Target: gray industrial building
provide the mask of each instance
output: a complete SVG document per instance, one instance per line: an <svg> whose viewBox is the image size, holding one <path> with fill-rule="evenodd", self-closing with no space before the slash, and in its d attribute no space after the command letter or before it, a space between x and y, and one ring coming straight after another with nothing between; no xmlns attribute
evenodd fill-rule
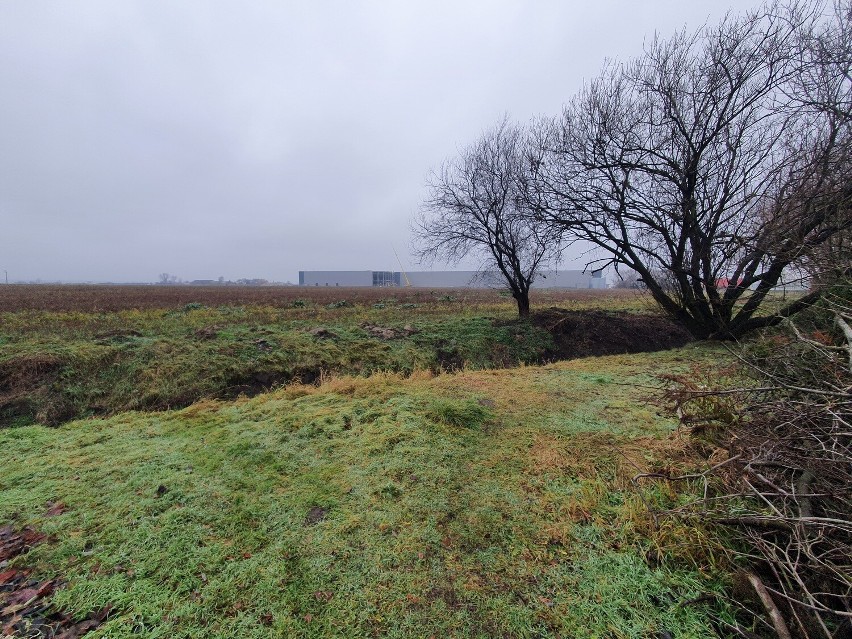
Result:
<svg viewBox="0 0 852 639"><path fill-rule="evenodd" d="M408 285L425 288L476 288L501 286L503 280L498 274L478 271L408 271L404 272L388 271L299 271L299 285L315 287L333 286L342 287L395 287ZM565 271L543 271L536 279L532 288L604 289L608 284L600 271L563 270Z"/></svg>

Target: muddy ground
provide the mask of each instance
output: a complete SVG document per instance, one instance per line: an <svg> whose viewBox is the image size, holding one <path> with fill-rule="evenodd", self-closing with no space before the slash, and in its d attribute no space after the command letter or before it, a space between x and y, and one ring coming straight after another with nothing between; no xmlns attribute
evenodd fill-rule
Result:
<svg viewBox="0 0 852 639"><path fill-rule="evenodd" d="M555 347L544 355L547 362L593 356L657 351L681 347L693 340L692 336L682 327L664 316L599 310L573 311L554 307L533 313L530 321L552 334Z"/></svg>

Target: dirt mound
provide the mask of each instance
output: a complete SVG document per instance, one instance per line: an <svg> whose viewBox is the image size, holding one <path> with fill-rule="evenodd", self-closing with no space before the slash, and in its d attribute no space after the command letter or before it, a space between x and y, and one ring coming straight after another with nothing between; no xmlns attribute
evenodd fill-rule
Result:
<svg viewBox="0 0 852 639"><path fill-rule="evenodd" d="M362 322L361 327L371 336L380 339L387 340L408 337L419 332L409 324L405 325L402 329L399 329L377 325L369 322Z"/></svg>
<svg viewBox="0 0 852 639"><path fill-rule="evenodd" d="M595 310L576 311L553 307L533 314L530 320L537 326L549 332L553 336L554 348L545 354L545 359L551 361L592 356L657 351L680 347L693 340L692 336L682 327L664 316Z"/></svg>

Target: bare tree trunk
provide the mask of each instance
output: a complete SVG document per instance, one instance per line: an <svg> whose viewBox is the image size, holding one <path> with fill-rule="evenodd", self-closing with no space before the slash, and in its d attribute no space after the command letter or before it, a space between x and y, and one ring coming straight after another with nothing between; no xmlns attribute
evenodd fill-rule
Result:
<svg viewBox="0 0 852 639"><path fill-rule="evenodd" d="M517 303L519 316L521 318L527 318L530 314L530 305L529 294L526 292L512 293Z"/></svg>

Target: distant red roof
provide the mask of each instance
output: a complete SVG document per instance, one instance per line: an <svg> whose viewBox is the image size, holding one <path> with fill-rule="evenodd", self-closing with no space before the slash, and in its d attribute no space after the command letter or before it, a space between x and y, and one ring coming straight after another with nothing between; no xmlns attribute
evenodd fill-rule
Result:
<svg viewBox="0 0 852 639"><path fill-rule="evenodd" d="M731 286L737 285L741 285L743 280L741 279L737 280L734 284L729 278L721 278L717 279L715 284L717 289L725 289Z"/></svg>

